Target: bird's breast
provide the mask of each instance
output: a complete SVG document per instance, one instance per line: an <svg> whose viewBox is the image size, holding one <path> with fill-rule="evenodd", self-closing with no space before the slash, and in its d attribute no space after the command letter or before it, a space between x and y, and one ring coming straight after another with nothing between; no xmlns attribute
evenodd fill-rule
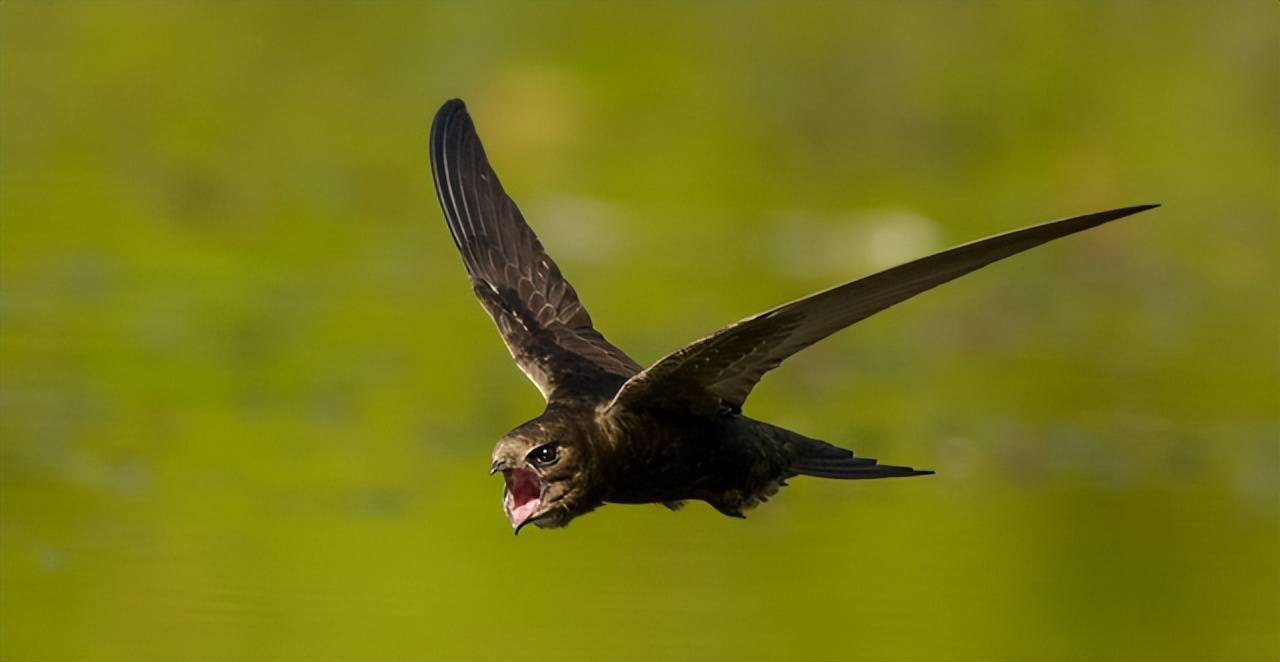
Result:
<svg viewBox="0 0 1280 662"><path fill-rule="evenodd" d="M747 489L758 474L763 455L756 439L732 418L714 419L673 415L648 415L623 423L613 446L613 465L605 500L617 503L645 503L707 498L727 491Z"/></svg>

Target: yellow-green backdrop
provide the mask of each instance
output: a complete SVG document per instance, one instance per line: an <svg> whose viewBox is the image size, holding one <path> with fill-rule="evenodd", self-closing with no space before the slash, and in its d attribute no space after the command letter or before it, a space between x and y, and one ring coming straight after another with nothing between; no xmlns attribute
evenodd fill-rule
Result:
<svg viewBox="0 0 1280 662"><path fill-rule="evenodd" d="M1279 420L1280 8L1275 2L455 3L3 2L0 9L0 657L7 662L102 660L717 659L928 660L1275 659L1280 655L1280 424ZM889 461L937 469L934 478L850 484L803 479L742 522L705 508L607 507L564 530L511 535L499 508L500 482L485 475L492 441L543 404L512 364L470 293L431 190L425 147L429 118L442 101L467 99L498 171L609 337L645 362L743 315L944 246L1054 217L1153 201L1165 207L1003 263L880 315L797 357L764 381L747 412Z"/></svg>

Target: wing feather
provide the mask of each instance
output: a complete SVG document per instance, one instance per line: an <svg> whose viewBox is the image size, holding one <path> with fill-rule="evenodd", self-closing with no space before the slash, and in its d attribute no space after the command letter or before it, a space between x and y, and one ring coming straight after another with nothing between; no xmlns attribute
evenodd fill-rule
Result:
<svg viewBox="0 0 1280 662"><path fill-rule="evenodd" d="M590 317L573 288L547 254L512 199L507 196L488 161L464 103L455 99L443 105L433 121L430 140L430 158L435 186L448 229L472 281L475 294L496 325L513 359L549 402L553 397L597 393L605 385L614 387L639 371L641 367L594 329Z"/></svg>
<svg viewBox="0 0 1280 662"><path fill-rule="evenodd" d="M736 323L672 353L630 379L617 394L609 407L636 407L657 404L687 408L704 413L725 408L739 411L751 391L764 375L788 357L835 332L916 295L982 267L1047 242L1158 206L1144 205L1101 212L1037 225L964 244L786 304Z"/></svg>

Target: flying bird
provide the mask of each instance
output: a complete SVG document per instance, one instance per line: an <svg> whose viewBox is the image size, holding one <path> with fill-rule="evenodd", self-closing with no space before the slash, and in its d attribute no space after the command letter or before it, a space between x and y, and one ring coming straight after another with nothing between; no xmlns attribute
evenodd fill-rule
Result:
<svg viewBox="0 0 1280 662"><path fill-rule="evenodd" d="M742 405L761 378L793 354L858 321L952 279L1047 242L1158 206L1134 206L1049 222L964 244L797 300L737 322L677 350L644 368L598 332L573 287L547 253L492 169L462 100L446 102L435 115L430 134L430 159L438 201L477 298L493 320L513 360L547 400L544 413L506 433L495 445L489 472L504 475L503 509L514 532L531 523L544 528L561 527L604 504L661 503L674 510L687 500L700 500L733 518L773 496L790 478L867 479L918 476L934 472L882 464L838 446L745 416Z"/></svg>

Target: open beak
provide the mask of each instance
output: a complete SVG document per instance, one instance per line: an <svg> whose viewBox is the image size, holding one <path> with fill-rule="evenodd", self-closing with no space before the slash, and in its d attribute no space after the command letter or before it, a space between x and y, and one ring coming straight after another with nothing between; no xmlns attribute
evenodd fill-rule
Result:
<svg viewBox="0 0 1280 662"><path fill-rule="evenodd" d="M542 504L543 483L537 474L531 470L523 468L502 468L505 484L503 505L510 524L515 535L537 514Z"/></svg>

